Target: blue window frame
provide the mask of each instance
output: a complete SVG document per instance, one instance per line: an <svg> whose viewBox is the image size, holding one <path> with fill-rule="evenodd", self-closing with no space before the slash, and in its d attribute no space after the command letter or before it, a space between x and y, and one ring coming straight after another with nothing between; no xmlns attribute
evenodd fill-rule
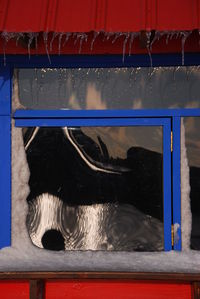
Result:
<svg viewBox="0 0 200 299"><path fill-rule="evenodd" d="M96 126L100 127L107 126L146 126L163 126L163 199L164 233L164 250L168 251L172 249L171 242L171 141L171 122L170 118L140 118L120 117L120 113L116 113L112 117L102 118L85 118L87 117L79 118L62 118L62 111L58 111L53 112L57 114L57 118L43 118L39 116L39 112L37 112L39 118L21 118L20 115L26 116L26 111L17 111L15 115L15 126L18 127L66 127L66 126L71 127ZM27 111L29 115L33 111ZM44 112L48 115L48 111Z"/></svg>
<svg viewBox="0 0 200 299"><path fill-rule="evenodd" d="M14 117L16 122L16 126L33 125L54 125L69 124L80 125L87 124L87 125L108 124L117 125L120 121L141 124L144 120L148 122L160 121L164 128L165 136L164 140L165 156L165 186L170 187L165 189L166 204L165 209L165 250L171 250L171 224L177 223L181 226L181 200L180 177L180 120L182 116L200 116L200 109L169 109L161 110L109 110L101 111L97 110L93 111L64 111L60 110L52 111L41 111L37 110L31 111L16 111ZM33 68L50 67L54 68L65 67L71 68L80 67L149 67L149 59L148 55L135 55L126 57L123 63L120 55L106 55L88 56L79 55L51 56L51 66L46 55L36 56L29 58L23 55L8 55L6 59L6 66L3 66L3 57L0 57L1 66L0 67L0 167L0 198L1 202L0 217L0 248L11 245L11 124L12 118L11 103L12 93L11 89L12 83L12 73L14 68ZM153 66L180 66L182 58L180 54L158 54L152 56ZM192 54L185 54L185 65L200 65L200 54L194 53ZM181 229L178 232L178 239L174 246L174 250L181 250ZM169 150L171 130L173 131L173 147L172 158ZM173 213L171 222L171 218L171 182L172 182ZM171 161L172 163L172 173L171 170Z"/></svg>

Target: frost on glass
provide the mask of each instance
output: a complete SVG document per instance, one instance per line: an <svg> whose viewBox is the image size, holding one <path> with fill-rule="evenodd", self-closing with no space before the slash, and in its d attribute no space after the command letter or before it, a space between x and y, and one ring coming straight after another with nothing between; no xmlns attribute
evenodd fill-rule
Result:
<svg viewBox="0 0 200 299"><path fill-rule="evenodd" d="M200 78L199 67L169 67L147 68L84 68L68 69L64 68L56 69L47 68L39 69L18 69L19 96L20 102L26 109L126 109L179 108L195 108L200 107L200 93L199 76Z"/></svg>
<svg viewBox="0 0 200 299"><path fill-rule="evenodd" d="M27 219L27 226L30 237L35 246L52 250L104 250L127 251L162 251L164 246L163 217L163 191L162 182L163 178L162 159L162 127L136 127L101 127L47 128L23 128L24 143L30 174L29 186L30 192L27 198L29 209Z"/></svg>
<svg viewBox="0 0 200 299"><path fill-rule="evenodd" d="M200 125L200 117L184 117L185 137L185 142L187 158L189 170L189 192L191 206L192 218L191 243L191 248L196 250L200 250L200 129L199 131ZM182 188L186 190L188 186L182 186Z"/></svg>

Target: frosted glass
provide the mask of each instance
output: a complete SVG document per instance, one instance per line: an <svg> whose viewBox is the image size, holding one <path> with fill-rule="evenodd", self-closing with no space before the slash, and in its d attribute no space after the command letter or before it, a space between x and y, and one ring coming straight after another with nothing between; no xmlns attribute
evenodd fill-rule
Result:
<svg viewBox="0 0 200 299"><path fill-rule="evenodd" d="M163 188L162 183L163 179L162 156L162 127L136 127L99 127L67 128L24 128L24 142L30 173L30 178L29 182L30 192L27 199L29 206L27 221L28 230L32 241L36 246L52 250L104 250L127 251L163 251L164 234L163 229Z"/></svg>
<svg viewBox="0 0 200 299"><path fill-rule="evenodd" d="M191 206L192 218L191 244L192 249L200 250L200 117L184 117L185 137L185 143L188 163L189 169L189 176L190 192L189 196ZM181 187L185 190L187 190L187 186Z"/></svg>
<svg viewBox="0 0 200 299"><path fill-rule="evenodd" d="M19 99L21 104L28 109L125 109L182 108L200 108L200 86L199 82L200 76L199 67L168 67L146 68L86 68L68 69L64 68L56 69L47 68L37 69L18 69Z"/></svg>

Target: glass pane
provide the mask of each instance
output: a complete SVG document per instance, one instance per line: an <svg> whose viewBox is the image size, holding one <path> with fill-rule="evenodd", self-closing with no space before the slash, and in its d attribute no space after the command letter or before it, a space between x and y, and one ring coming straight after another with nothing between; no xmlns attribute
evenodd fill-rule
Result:
<svg viewBox="0 0 200 299"><path fill-rule="evenodd" d="M192 221L191 244L192 249L200 250L200 129L199 131L200 125L200 117L188 117L184 119L184 127L181 127L183 131L185 128L185 135L186 157L188 162L189 170L189 178L188 187L185 185L181 187L186 191L189 190L188 195L188 200L190 201L192 216ZM182 144L182 153L184 149L184 144ZM184 152L182 155L183 156ZM187 176L187 171L186 174Z"/></svg>
<svg viewBox="0 0 200 299"><path fill-rule="evenodd" d="M64 68L56 69L47 68L37 69L20 69L14 74L18 74L19 91L16 95L22 105L28 109L117 109L180 108L195 108L200 107L200 89L199 80L200 76L199 67L168 67L146 68L88 68L68 69ZM18 80L15 80L16 85Z"/></svg>
<svg viewBox="0 0 200 299"><path fill-rule="evenodd" d="M162 180L163 176L162 163L162 127L131 127L98 127L48 128L23 128L25 150L30 170L30 193L27 199L29 207L27 219L27 227L32 241L36 246L52 250L89 250L156 251L163 250L164 243L163 220L163 195Z"/></svg>

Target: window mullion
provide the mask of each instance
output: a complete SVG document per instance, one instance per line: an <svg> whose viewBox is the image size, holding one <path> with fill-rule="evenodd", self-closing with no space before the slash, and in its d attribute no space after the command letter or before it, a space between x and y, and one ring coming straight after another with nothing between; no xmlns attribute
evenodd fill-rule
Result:
<svg viewBox="0 0 200 299"><path fill-rule="evenodd" d="M173 133L173 145L172 160L173 170L172 177L173 187L172 191L173 195L173 214L174 236L174 249L180 251L181 249L181 176L180 169L181 165L180 160L181 159L180 154L180 138L181 122L181 118L179 117L173 117L172 119Z"/></svg>

